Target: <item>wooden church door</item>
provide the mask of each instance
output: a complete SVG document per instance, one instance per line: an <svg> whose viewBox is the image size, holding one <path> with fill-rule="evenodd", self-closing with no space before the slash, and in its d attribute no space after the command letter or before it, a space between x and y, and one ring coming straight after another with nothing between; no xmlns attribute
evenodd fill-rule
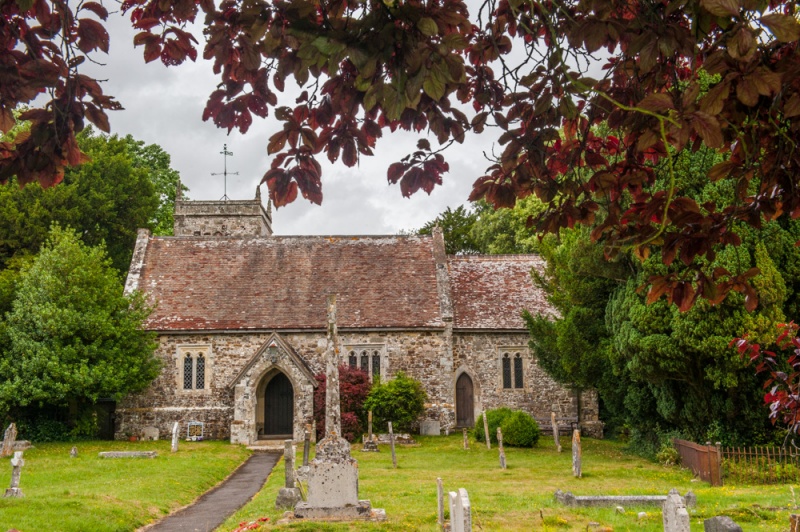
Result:
<svg viewBox="0 0 800 532"><path fill-rule="evenodd" d="M456 387L456 417L457 427L470 427L474 426L474 398L473 383L468 374L462 373L457 380Z"/></svg>
<svg viewBox="0 0 800 532"><path fill-rule="evenodd" d="M289 435L293 434L293 388L291 383L284 373L279 373L269 381L265 391L265 413L264 417L265 423L264 432L266 436Z"/></svg>

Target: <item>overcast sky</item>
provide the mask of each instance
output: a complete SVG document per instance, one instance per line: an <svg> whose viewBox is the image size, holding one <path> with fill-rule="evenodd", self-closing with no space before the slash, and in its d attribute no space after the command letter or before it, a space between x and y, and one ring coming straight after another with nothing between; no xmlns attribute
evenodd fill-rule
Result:
<svg viewBox="0 0 800 532"><path fill-rule="evenodd" d="M231 199L253 198L257 184L271 163L266 151L268 139L277 129L277 121L255 118L249 131L243 136L235 130L230 134L201 119L205 103L219 80L213 75L211 62L202 60L202 40L197 62L166 68L158 60L145 65L141 48L135 49L132 44L133 31L127 18L117 13L111 15L107 26L111 35L110 55L96 54L92 58L106 65L86 67L83 71L103 81L103 91L116 97L126 110L109 113L112 132L122 136L129 134L148 143L158 144L172 156L172 167L179 171L192 199L212 200L221 198L225 193L222 176L211 176L223 172L223 144L234 154L228 158L228 172L239 172L227 178L227 196ZM418 228L447 208L465 204L473 183L489 165L482 153L491 150L491 140L468 136L466 144L453 146L444 154L450 165L450 172L444 176L444 184L429 195L419 192L410 199L402 197L399 186L387 184L386 173L387 166L414 150L418 136L404 133L395 133L380 139L374 157L362 157L359 166L350 169L341 164L330 165L325 154L319 157L323 167L323 205L318 207L299 197L293 204L273 211L273 227L276 234L390 234ZM295 101L293 96L284 101L289 106ZM266 203L266 187L262 191Z"/></svg>

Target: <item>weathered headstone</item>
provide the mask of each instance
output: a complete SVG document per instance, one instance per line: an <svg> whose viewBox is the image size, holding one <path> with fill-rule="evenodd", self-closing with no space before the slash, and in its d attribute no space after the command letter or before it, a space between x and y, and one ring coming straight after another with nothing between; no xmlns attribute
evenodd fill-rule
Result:
<svg viewBox="0 0 800 532"><path fill-rule="evenodd" d="M98 456L102 458L156 458L158 455L157 451L109 451L107 452L99 452Z"/></svg>
<svg viewBox="0 0 800 532"><path fill-rule="evenodd" d="M437 522L440 528L444 525L444 492L443 483L441 478L437 478Z"/></svg>
<svg viewBox="0 0 800 532"><path fill-rule="evenodd" d="M76 458L78 455L78 451L76 446L73 446L70 451L70 457L72 458Z"/></svg>
<svg viewBox="0 0 800 532"><path fill-rule="evenodd" d="M465 450L469 449L467 428L463 428L462 430L463 434L463 446Z"/></svg>
<svg viewBox="0 0 800 532"><path fill-rule="evenodd" d="M449 492L450 522L450 532L465 532L464 527L463 507L461 504L461 500L457 492Z"/></svg>
<svg viewBox="0 0 800 532"><path fill-rule="evenodd" d="M302 466L306 467L308 466L310 450L310 439L311 435L309 430L304 430L304 442L303 461Z"/></svg>
<svg viewBox="0 0 800 532"><path fill-rule="evenodd" d="M420 424L420 434L428 436L441 436L441 428L439 420L423 420Z"/></svg>
<svg viewBox="0 0 800 532"><path fill-rule="evenodd" d="M392 422L388 422L388 427L390 438L390 445L393 467L397 469L397 462L395 449L394 432L393 434Z"/></svg>
<svg viewBox="0 0 800 532"><path fill-rule="evenodd" d="M10 487L5 492L4 497L23 497L23 493L19 487L22 466L24 466L23 451L15 451L13 457L10 461L12 468L12 473Z"/></svg>
<svg viewBox="0 0 800 532"><path fill-rule="evenodd" d="M362 451L367 452L379 452L378 446L373 435L373 415L372 410L368 410L368 433L366 441L365 440L363 444Z"/></svg>
<svg viewBox="0 0 800 532"><path fill-rule="evenodd" d="M488 425L487 414L488 413L484 412L482 417L483 417L484 432L486 444L488 450L491 450L491 445Z"/></svg>
<svg viewBox="0 0 800 532"><path fill-rule="evenodd" d="M471 505L467 491L465 488L459 488L459 496L462 509L463 522L464 532L472 532L471 509Z"/></svg>
<svg viewBox="0 0 800 532"><path fill-rule="evenodd" d="M297 503L294 513L296 518L309 519L336 519L340 520L369 519L385 519L385 512L377 509L373 510L369 500L358 500L358 463L350 456L350 444L341 437L341 409L339 393L339 371L340 353L338 333L336 325L336 296L330 295L327 302L327 337L325 358L326 366L326 410L325 437L317 444L315 458L309 463L308 500Z"/></svg>
<svg viewBox="0 0 800 532"><path fill-rule="evenodd" d="M284 455L285 477L285 483L284 487L280 489L275 502L276 509L293 508L302 499L300 491L296 486L296 481L294 472L294 468L296 456L296 449L291 439L285 440Z"/></svg>
<svg viewBox="0 0 800 532"><path fill-rule="evenodd" d="M582 453L580 437L580 430L578 429L573 430L572 447L572 452L573 474L575 478L582 478Z"/></svg>
<svg viewBox="0 0 800 532"><path fill-rule="evenodd" d="M157 441L159 438L159 428L152 426L147 426L142 429L142 433L141 437L143 441Z"/></svg>
<svg viewBox="0 0 800 532"><path fill-rule="evenodd" d="M17 428L15 423L11 423L6 430L4 434L2 449L0 452L0 457L6 457L11 456L14 452L13 450L17 435Z"/></svg>
<svg viewBox="0 0 800 532"><path fill-rule="evenodd" d="M175 422L173 426L172 433L171 452L178 452L179 428L179 423Z"/></svg>
<svg viewBox="0 0 800 532"><path fill-rule="evenodd" d="M676 489L671 489L664 504L662 512L663 514L663 522L664 532L690 532L690 518L686 508L684 499L680 495Z"/></svg>
<svg viewBox="0 0 800 532"><path fill-rule="evenodd" d="M553 432L553 436L557 452L562 453L562 448L560 444L559 429L558 424L556 418L555 412L551 412L551 423Z"/></svg>
<svg viewBox="0 0 800 532"><path fill-rule="evenodd" d="M728 516L717 516L704 520L704 532L743 532L742 527L736 523L733 519Z"/></svg>
<svg viewBox="0 0 800 532"><path fill-rule="evenodd" d="M498 447L499 451L499 457L500 465L501 469L506 469L506 457L504 452L502 431L500 427L498 427L497 430Z"/></svg>

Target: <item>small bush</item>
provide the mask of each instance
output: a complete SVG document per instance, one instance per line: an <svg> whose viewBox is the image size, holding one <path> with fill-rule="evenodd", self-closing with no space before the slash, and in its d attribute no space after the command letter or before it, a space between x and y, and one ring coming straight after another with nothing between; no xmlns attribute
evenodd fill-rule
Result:
<svg viewBox="0 0 800 532"><path fill-rule="evenodd" d="M340 393L342 437L351 442L355 441L363 434L365 418L363 404L370 391L371 385L368 374L362 370L342 364L339 368L339 387ZM315 376L318 385L314 392L314 414L316 422L317 440L325 436L325 416L326 376L323 372Z"/></svg>
<svg viewBox="0 0 800 532"><path fill-rule="evenodd" d="M532 447L536 445L540 437L540 430L538 424L530 415L522 411L518 410L513 412L504 419L501 424L501 428L503 435L504 443L509 446L518 447Z"/></svg>
<svg viewBox="0 0 800 532"><path fill-rule="evenodd" d="M496 434L497 428L501 426L503 420L507 417L512 414L512 409L505 407L497 409L489 410L486 413L490 438L493 443L497 443ZM473 434L476 440L480 442L485 442L484 434L483 415L482 413L477 419Z"/></svg>
<svg viewBox="0 0 800 532"><path fill-rule="evenodd" d="M666 466L680 465L680 456L679 452L671 442L664 442L660 449L656 454L656 460L660 463Z"/></svg>
<svg viewBox="0 0 800 532"><path fill-rule="evenodd" d="M24 439L35 443L56 442L64 442L74 440L74 436L66 423L58 420L43 418L32 420L21 420L18 424L18 439Z"/></svg>
<svg viewBox="0 0 800 532"><path fill-rule="evenodd" d="M420 382L406 375L402 372L398 372L394 378L386 382L375 385L370 392L364 404L364 411L373 410L373 421L377 427L386 427L388 422L392 422L394 430L398 432L410 432L413 424L424 411L424 406L427 396Z"/></svg>

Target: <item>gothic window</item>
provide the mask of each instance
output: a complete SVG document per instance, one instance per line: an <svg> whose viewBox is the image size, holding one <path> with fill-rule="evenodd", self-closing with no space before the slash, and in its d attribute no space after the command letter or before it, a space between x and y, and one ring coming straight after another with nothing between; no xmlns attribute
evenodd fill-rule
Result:
<svg viewBox="0 0 800 532"><path fill-rule="evenodd" d="M198 347L188 346L188 347L178 347L179 377L180 388L185 391L207 390L206 386L208 378L208 367L210 350L209 346L202 346Z"/></svg>
<svg viewBox="0 0 800 532"><path fill-rule="evenodd" d="M386 365L383 359L384 355L384 350L383 346L378 347L374 346L358 346L349 348L348 353L348 363L351 368L358 368L365 372L369 375L371 380L380 379Z"/></svg>
<svg viewBox="0 0 800 532"><path fill-rule="evenodd" d="M524 359L521 351L503 350L501 353L501 363L502 385L503 389L524 389Z"/></svg>

